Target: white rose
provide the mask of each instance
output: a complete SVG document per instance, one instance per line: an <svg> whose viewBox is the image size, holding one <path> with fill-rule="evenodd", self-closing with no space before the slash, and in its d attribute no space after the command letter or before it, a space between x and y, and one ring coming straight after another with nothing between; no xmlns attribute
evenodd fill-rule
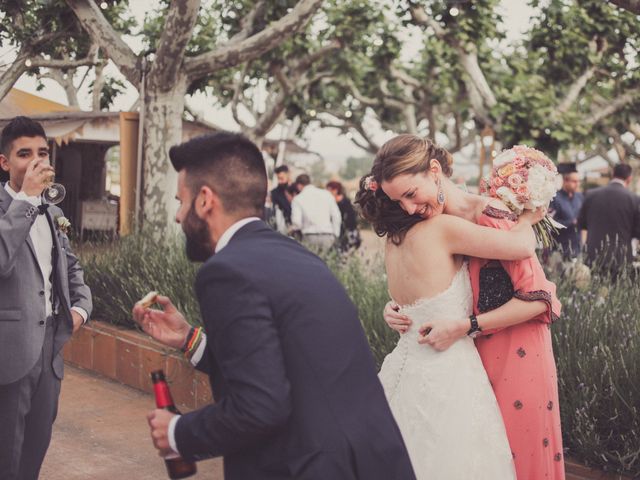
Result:
<svg viewBox="0 0 640 480"><path fill-rule="evenodd" d="M517 154L511 149L504 151L497 155L493 161L493 167L498 168L513 161L517 158Z"/></svg>
<svg viewBox="0 0 640 480"><path fill-rule="evenodd" d="M521 214L525 206L518 202L516 194L509 188L504 186L500 187L496 190L496 195L511 209L517 214Z"/></svg>
<svg viewBox="0 0 640 480"><path fill-rule="evenodd" d="M556 193L555 180L555 174L537 163L529 169L529 174L527 183L531 192L530 199L524 207L532 210L542 206L547 206Z"/></svg>

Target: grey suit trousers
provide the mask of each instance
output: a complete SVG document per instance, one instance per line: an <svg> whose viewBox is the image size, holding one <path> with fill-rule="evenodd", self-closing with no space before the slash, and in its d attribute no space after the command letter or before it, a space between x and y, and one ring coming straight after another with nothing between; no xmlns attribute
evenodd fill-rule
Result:
<svg viewBox="0 0 640 480"><path fill-rule="evenodd" d="M39 359L26 376L10 384L0 386L0 427L0 480L36 480L51 438L52 426L56 416L61 382L54 373L52 366L53 356L53 342L55 331L55 322L51 316L47 321L43 346Z"/></svg>

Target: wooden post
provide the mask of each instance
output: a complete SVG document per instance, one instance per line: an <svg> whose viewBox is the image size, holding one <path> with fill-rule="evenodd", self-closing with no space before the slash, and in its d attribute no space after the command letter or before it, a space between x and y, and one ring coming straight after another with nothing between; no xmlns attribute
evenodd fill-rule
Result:
<svg viewBox="0 0 640 480"><path fill-rule="evenodd" d="M139 116L137 112L120 112L120 188L121 186L119 213L120 220L119 231L122 236L132 233L136 206L137 164L138 138L138 130Z"/></svg>

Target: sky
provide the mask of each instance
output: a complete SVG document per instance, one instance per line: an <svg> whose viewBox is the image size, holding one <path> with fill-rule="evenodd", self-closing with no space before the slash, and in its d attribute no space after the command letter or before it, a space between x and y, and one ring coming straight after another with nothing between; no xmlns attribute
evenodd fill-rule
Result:
<svg viewBox="0 0 640 480"><path fill-rule="evenodd" d="M367 154L357 147L345 135L340 135L338 129L321 128L313 126L308 128L301 142L310 150L319 153L326 163L327 170L336 172L349 156L362 156ZM502 0L499 9L505 20L507 39L509 43L519 38L529 26L534 10L527 5L528 0ZM202 95L186 101L208 121L226 129L237 130L237 125L228 109L214 108L212 100ZM44 80L45 89L37 92L35 80L23 75L14 87L42 96L52 100L66 104L66 96L62 88L56 83L50 80ZM117 98L112 110L128 110L137 98L137 91L130 85L127 93ZM137 0L130 5L131 10L141 24L145 13L157 2L153 0ZM0 45L0 57L4 64L11 56L11 49ZM90 96L86 92L78 97L82 108L89 108ZM373 139L381 144L393 133L380 131ZM106 69L111 76L120 76L115 66L111 65ZM277 128L268 136L272 138L279 138L281 129ZM140 44L133 39L130 44L134 50L142 49ZM406 55L411 55L412 45L408 45ZM417 50L418 46L413 47Z"/></svg>

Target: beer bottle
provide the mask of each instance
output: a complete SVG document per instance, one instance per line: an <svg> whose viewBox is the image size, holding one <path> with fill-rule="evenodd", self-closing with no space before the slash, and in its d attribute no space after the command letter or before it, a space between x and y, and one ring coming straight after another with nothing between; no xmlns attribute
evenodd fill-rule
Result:
<svg viewBox="0 0 640 480"><path fill-rule="evenodd" d="M169 388L162 370L159 370L151 372L151 378L153 383L156 403L156 408L164 409L176 414L180 414L174 403L170 393ZM197 471L196 463L187 461L173 452L164 458L168 474L170 479L180 479L189 477L195 474Z"/></svg>

